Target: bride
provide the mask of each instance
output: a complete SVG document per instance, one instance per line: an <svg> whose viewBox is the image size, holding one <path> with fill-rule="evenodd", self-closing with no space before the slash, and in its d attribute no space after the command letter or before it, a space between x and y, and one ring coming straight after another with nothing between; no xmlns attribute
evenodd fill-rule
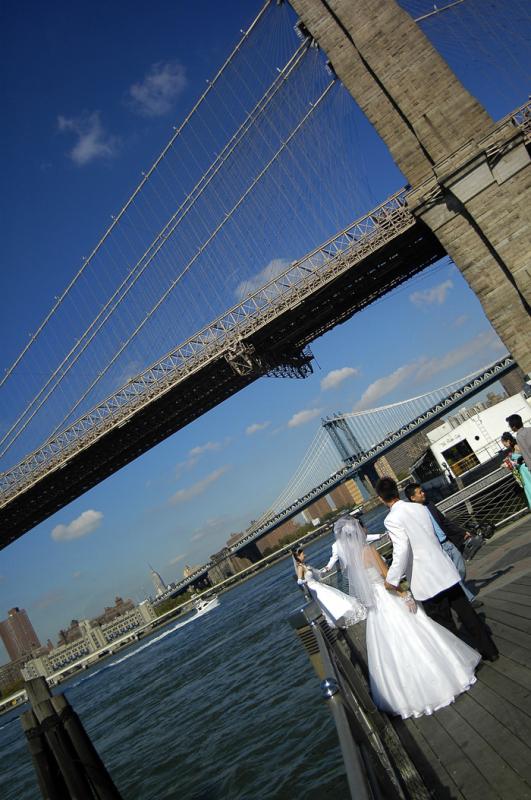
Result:
<svg viewBox="0 0 531 800"><path fill-rule="evenodd" d="M383 711L406 718L430 714L452 703L456 696L469 689L475 681L475 669L481 658L480 654L427 616L421 606L417 605L409 592L400 591L392 592L385 588L384 581L387 574L387 566L375 548L367 544L365 530L358 521L351 518L341 518L334 526L340 563L349 583L349 594L361 602L367 610L366 635L371 692L376 705Z"/></svg>
<svg viewBox="0 0 531 800"><path fill-rule="evenodd" d="M333 627L344 628L366 619L367 615L366 608L357 599L319 581L320 571L316 570L305 563L305 555L302 547L297 547L291 551L299 585L305 585L321 609L328 623Z"/></svg>

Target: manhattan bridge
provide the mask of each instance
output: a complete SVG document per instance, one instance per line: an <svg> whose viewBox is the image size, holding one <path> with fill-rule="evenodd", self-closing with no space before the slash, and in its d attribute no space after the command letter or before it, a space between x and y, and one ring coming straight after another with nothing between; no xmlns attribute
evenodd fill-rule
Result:
<svg viewBox="0 0 531 800"><path fill-rule="evenodd" d="M386 407L357 422L358 438L351 459L328 455L335 429L350 430L352 420L330 425L274 505L260 519L249 535L258 536L440 412L489 384L516 363L530 370L530 234L523 217L531 205L531 105L522 102L529 73L529 10L524 2L506 3L456 0L435 7L425 0L376 0L353 10L346 0L331 5L323 0L294 0L290 3L266 2L160 153L62 291L4 369L0 384L0 543L4 546L152 447L261 376L304 377L313 369L310 342L448 255L479 298L488 317L511 356L400 410ZM371 175L388 184L388 199L374 196Z"/></svg>

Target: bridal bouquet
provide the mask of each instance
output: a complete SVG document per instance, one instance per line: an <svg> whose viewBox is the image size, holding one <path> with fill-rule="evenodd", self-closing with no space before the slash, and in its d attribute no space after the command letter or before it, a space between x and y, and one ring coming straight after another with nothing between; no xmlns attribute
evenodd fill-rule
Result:
<svg viewBox="0 0 531 800"><path fill-rule="evenodd" d="M509 456L503 462L504 466L511 471L514 478L518 485L523 489L523 483L518 464L513 461Z"/></svg>

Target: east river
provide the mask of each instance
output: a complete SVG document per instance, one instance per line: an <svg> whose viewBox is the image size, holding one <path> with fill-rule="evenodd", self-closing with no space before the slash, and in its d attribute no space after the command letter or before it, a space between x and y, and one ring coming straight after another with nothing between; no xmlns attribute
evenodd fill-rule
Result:
<svg viewBox="0 0 531 800"><path fill-rule="evenodd" d="M304 599L294 580L291 559L286 559L220 596L219 607L190 622L184 619L63 685L57 690L65 692L97 747L124 800L161 800L165 798L189 800L298 800L340 800L348 796L334 725L319 690L318 680L303 649L286 618ZM18 716L21 711L0 717L0 797L4 800L37 800L40 794ZM321 567L329 559L331 536L306 548L309 562Z"/></svg>

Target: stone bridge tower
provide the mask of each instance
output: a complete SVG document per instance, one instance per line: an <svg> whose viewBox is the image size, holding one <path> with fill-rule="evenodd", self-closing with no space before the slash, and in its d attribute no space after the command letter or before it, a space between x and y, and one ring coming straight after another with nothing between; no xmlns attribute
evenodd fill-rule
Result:
<svg viewBox="0 0 531 800"><path fill-rule="evenodd" d="M395 161L413 188L408 201L411 209L435 234L478 297L492 325L524 372L531 371L531 162L520 131L510 122L495 123L476 99L463 86L410 16L393 0L289 0L309 32L326 53L336 73L387 145Z"/></svg>

